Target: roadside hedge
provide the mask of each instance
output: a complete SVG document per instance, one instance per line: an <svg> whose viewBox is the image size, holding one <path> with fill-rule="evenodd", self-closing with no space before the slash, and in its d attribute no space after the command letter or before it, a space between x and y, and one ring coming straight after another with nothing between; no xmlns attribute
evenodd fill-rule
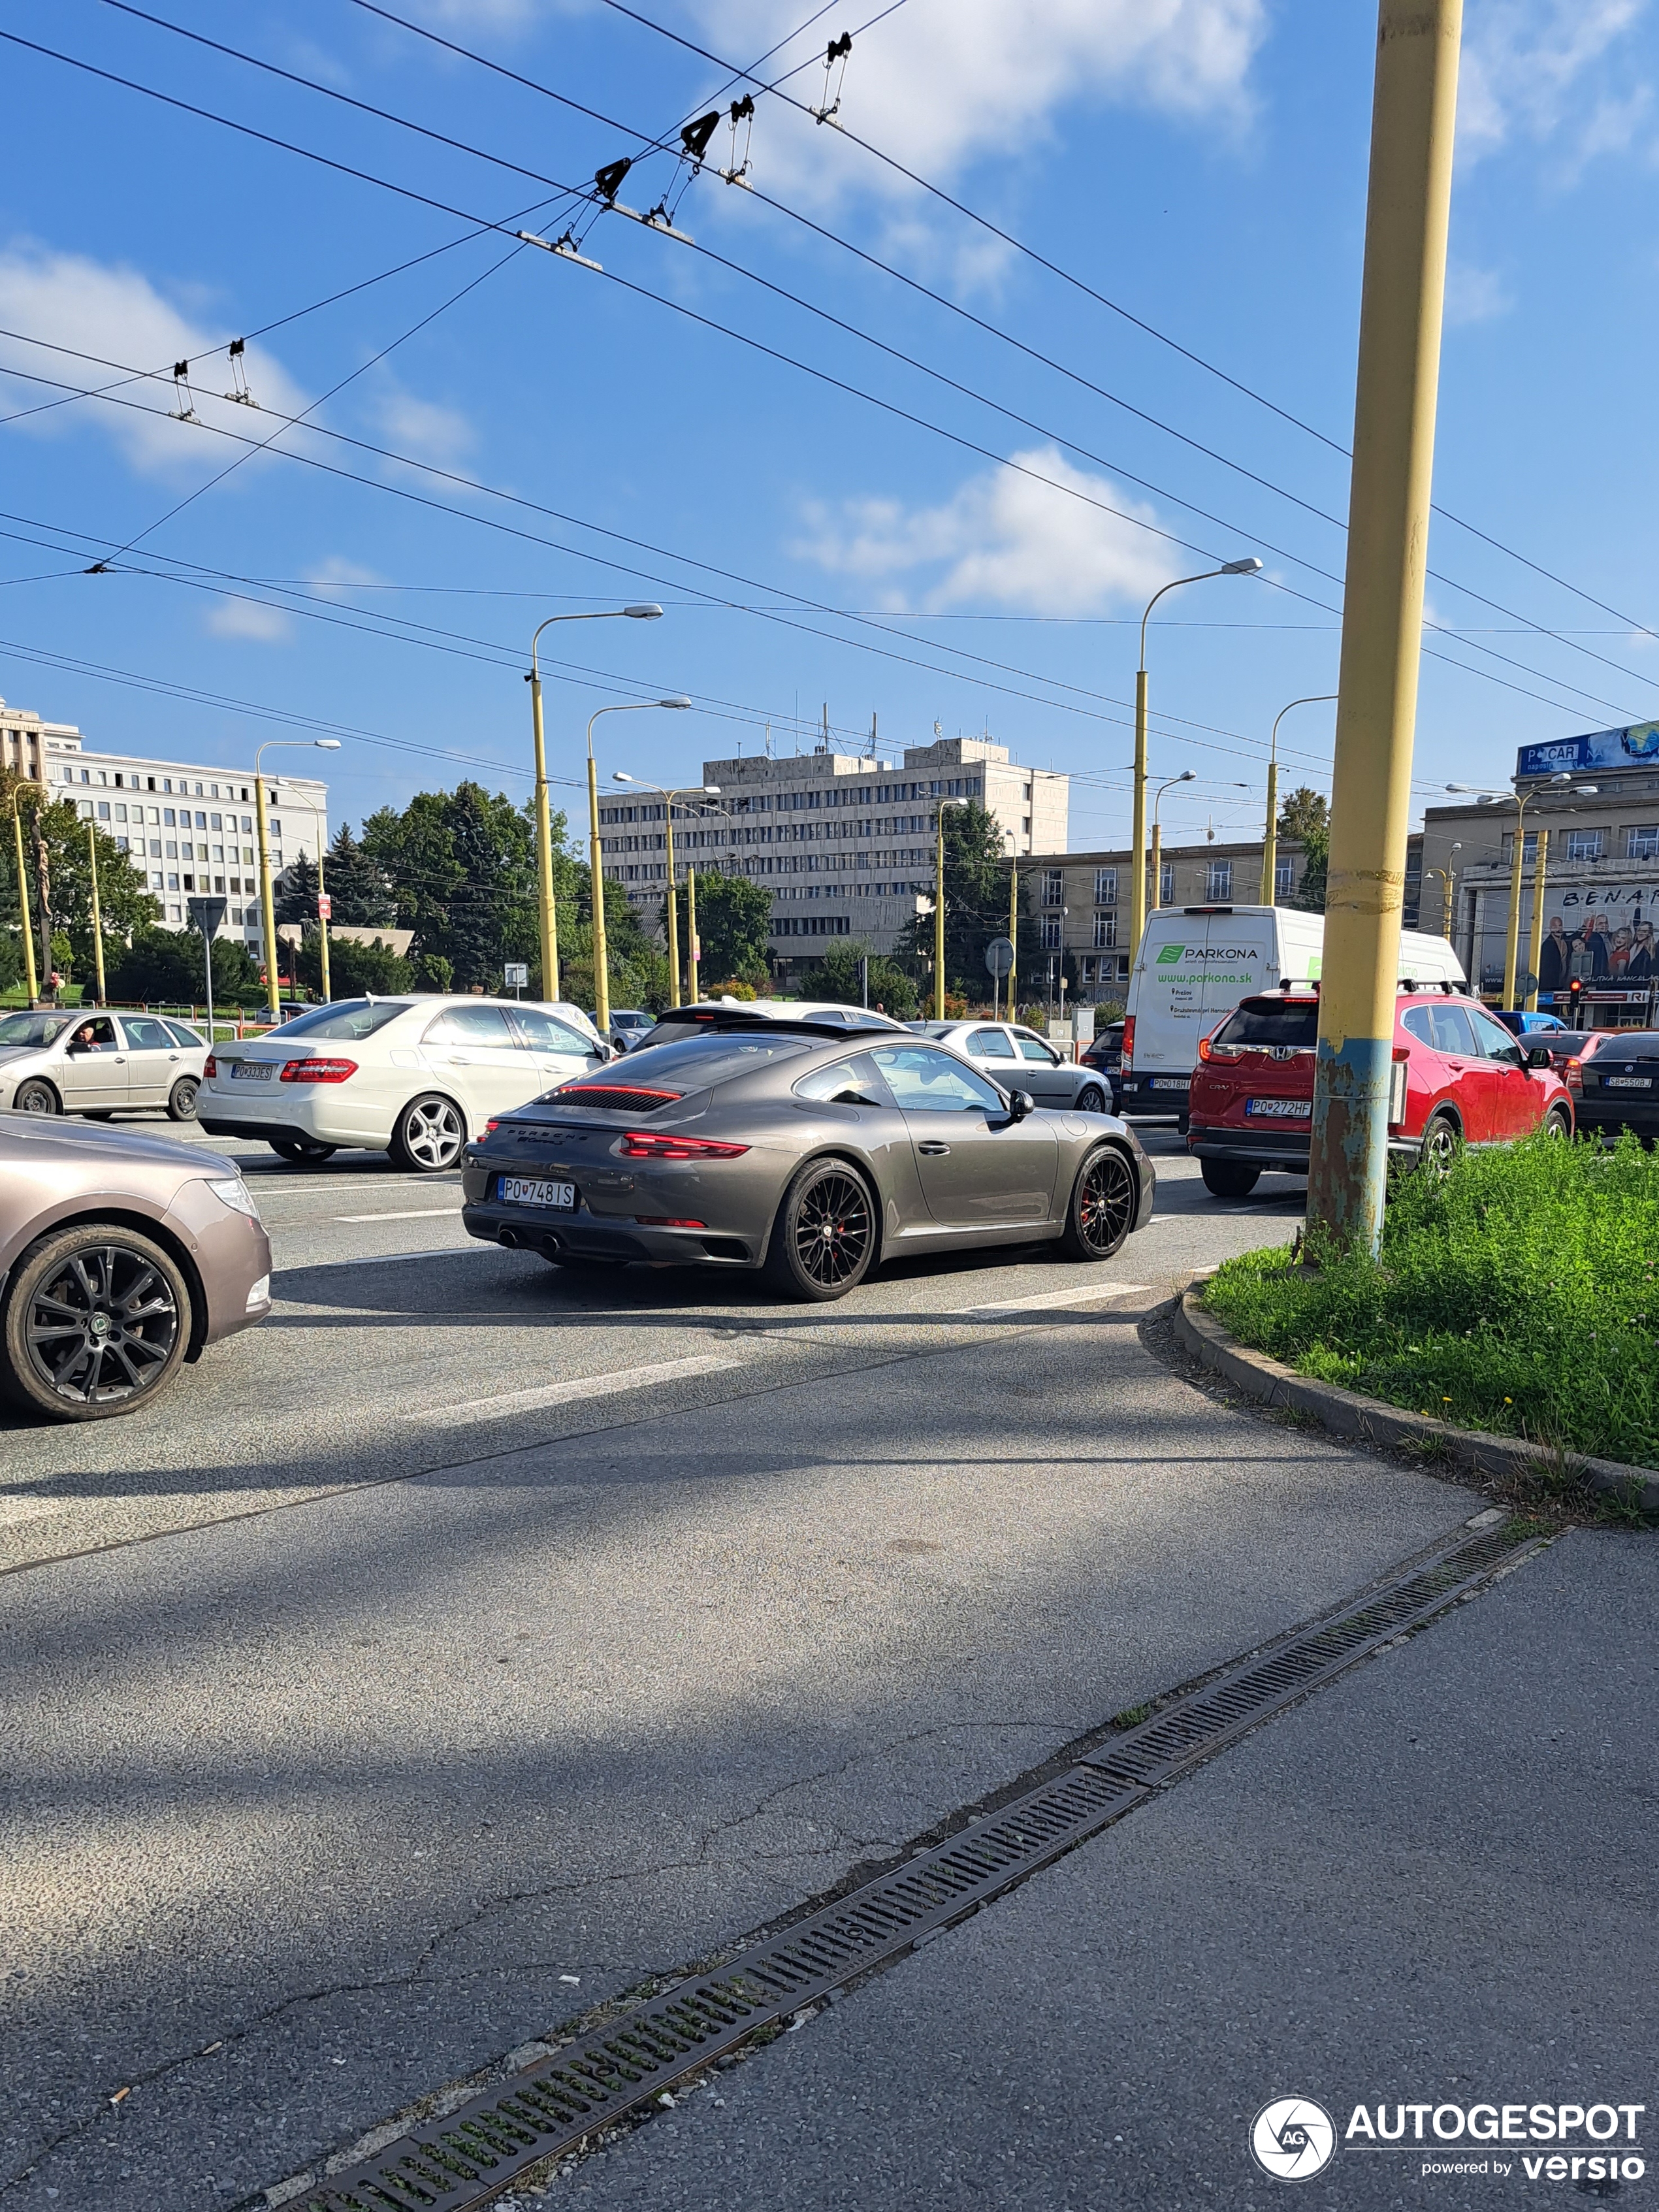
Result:
<svg viewBox="0 0 1659 2212"><path fill-rule="evenodd" d="M1379 1260L1345 1255L1303 1268L1285 1248L1254 1251L1223 1265L1206 1291L1206 1307L1240 1340L1306 1374L1458 1425L1647 1467L1659 1463L1659 1159L1626 1132L1612 1150L1540 1135L1516 1145L1462 1152L1443 1176L1420 1170L1399 1178L1389 1197Z"/></svg>

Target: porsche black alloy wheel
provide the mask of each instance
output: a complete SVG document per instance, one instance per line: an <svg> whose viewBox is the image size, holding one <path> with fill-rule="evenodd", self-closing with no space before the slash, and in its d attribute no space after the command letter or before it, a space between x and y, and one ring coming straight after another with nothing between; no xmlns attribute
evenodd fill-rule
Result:
<svg viewBox="0 0 1659 2212"><path fill-rule="evenodd" d="M874 1255L876 1225L872 1197L861 1176L841 1161L810 1163L793 1180L779 1210L769 1252L768 1269L779 1286L799 1299L823 1302L841 1297L865 1277Z"/></svg>
<svg viewBox="0 0 1659 2212"><path fill-rule="evenodd" d="M1118 1148L1108 1144L1090 1156L1081 1169L1073 1188L1063 1244L1069 1256L1091 1261L1109 1259L1119 1250L1134 1223L1137 1206L1136 1179L1130 1162Z"/></svg>
<svg viewBox="0 0 1659 2212"><path fill-rule="evenodd" d="M185 1352L191 1324L189 1291L177 1265L157 1244L125 1227L90 1223L44 1239L20 1265L6 1307L4 1326L7 1381L15 1399L59 1418L84 1420L125 1413L158 1394L176 1370Z"/></svg>

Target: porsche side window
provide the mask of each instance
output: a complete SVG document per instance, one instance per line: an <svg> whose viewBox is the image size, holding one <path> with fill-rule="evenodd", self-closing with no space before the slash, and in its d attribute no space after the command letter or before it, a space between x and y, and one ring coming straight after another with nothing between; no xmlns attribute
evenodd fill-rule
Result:
<svg viewBox="0 0 1659 2212"><path fill-rule="evenodd" d="M859 1106L886 1107L893 1103L869 1055L862 1054L811 1071L793 1086L795 1095L808 1101Z"/></svg>
<svg viewBox="0 0 1659 2212"><path fill-rule="evenodd" d="M908 1112L960 1113L978 1110L1003 1113L1005 1102L994 1086L962 1062L950 1055L920 1044L875 1048L870 1055L902 1109Z"/></svg>

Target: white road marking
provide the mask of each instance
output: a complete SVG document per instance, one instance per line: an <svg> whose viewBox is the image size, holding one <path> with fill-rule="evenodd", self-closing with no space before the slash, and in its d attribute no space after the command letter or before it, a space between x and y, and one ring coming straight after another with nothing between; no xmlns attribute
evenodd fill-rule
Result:
<svg viewBox="0 0 1659 2212"><path fill-rule="evenodd" d="M415 1261L428 1261L494 1251L500 1257L501 1248L470 1238L466 1243L450 1247L356 1258L340 1258L309 1263L295 1263L276 1268L275 1273L283 1275L344 1267L365 1267ZM295 1224L295 1234L305 1224Z"/></svg>
<svg viewBox="0 0 1659 2212"><path fill-rule="evenodd" d="M1121 1297L1145 1291L1146 1285L1116 1283L1076 1286L1062 1291L1040 1293L1019 1298L954 1310L948 1317L981 1317L1015 1312L1066 1307L1099 1299Z"/></svg>
<svg viewBox="0 0 1659 2212"><path fill-rule="evenodd" d="M383 1212L332 1217L336 1222L354 1224L446 1217L459 1218L461 1209L456 1206L415 1210Z"/></svg>
<svg viewBox="0 0 1659 2212"><path fill-rule="evenodd" d="M452 1425L466 1420L483 1419L738 1367L741 1362L722 1355L699 1354L604 1374L532 1387L485 1398L406 1414L404 1419L426 1424Z"/></svg>

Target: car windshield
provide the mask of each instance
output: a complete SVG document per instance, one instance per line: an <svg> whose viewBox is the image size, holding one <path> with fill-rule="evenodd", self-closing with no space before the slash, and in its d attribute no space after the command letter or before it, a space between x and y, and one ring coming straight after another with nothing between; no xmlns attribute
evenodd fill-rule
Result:
<svg viewBox="0 0 1659 2212"><path fill-rule="evenodd" d="M325 1041L361 1041L370 1036L410 1008L409 1000L345 1000L307 1011L282 1026L281 1041L286 1043L290 1037L304 1036Z"/></svg>
<svg viewBox="0 0 1659 2212"><path fill-rule="evenodd" d="M37 1012L17 1012L0 1019L0 1048L40 1047L51 1044L70 1024L70 1017Z"/></svg>
<svg viewBox="0 0 1659 2212"><path fill-rule="evenodd" d="M1581 1058L1586 1051L1607 1052L1646 1059L1659 1057L1659 1031L1647 1030L1595 1032L1593 1040L1588 1036L1579 1049Z"/></svg>
<svg viewBox="0 0 1659 2212"><path fill-rule="evenodd" d="M682 1092L722 1083L780 1060L799 1056L810 1049L807 1042L799 1036L761 1031L741 1030L699 1034L658 1045L644 1045L627 1055L625 1079L609 1068L586 1080L604 1086L624 1079L629 1085L671 1085Z"/></svg>
<svg viewBox="0 0 1659 2212"><path fill-rule="evenodd" d="M1289 1000L1276 997L1243 1000L1217 1033L1215 1042L1232 1047L1261 1048L1280 1048L1313 1049L1317 1043L1318 1004L1310 1000Z"/></svg>

